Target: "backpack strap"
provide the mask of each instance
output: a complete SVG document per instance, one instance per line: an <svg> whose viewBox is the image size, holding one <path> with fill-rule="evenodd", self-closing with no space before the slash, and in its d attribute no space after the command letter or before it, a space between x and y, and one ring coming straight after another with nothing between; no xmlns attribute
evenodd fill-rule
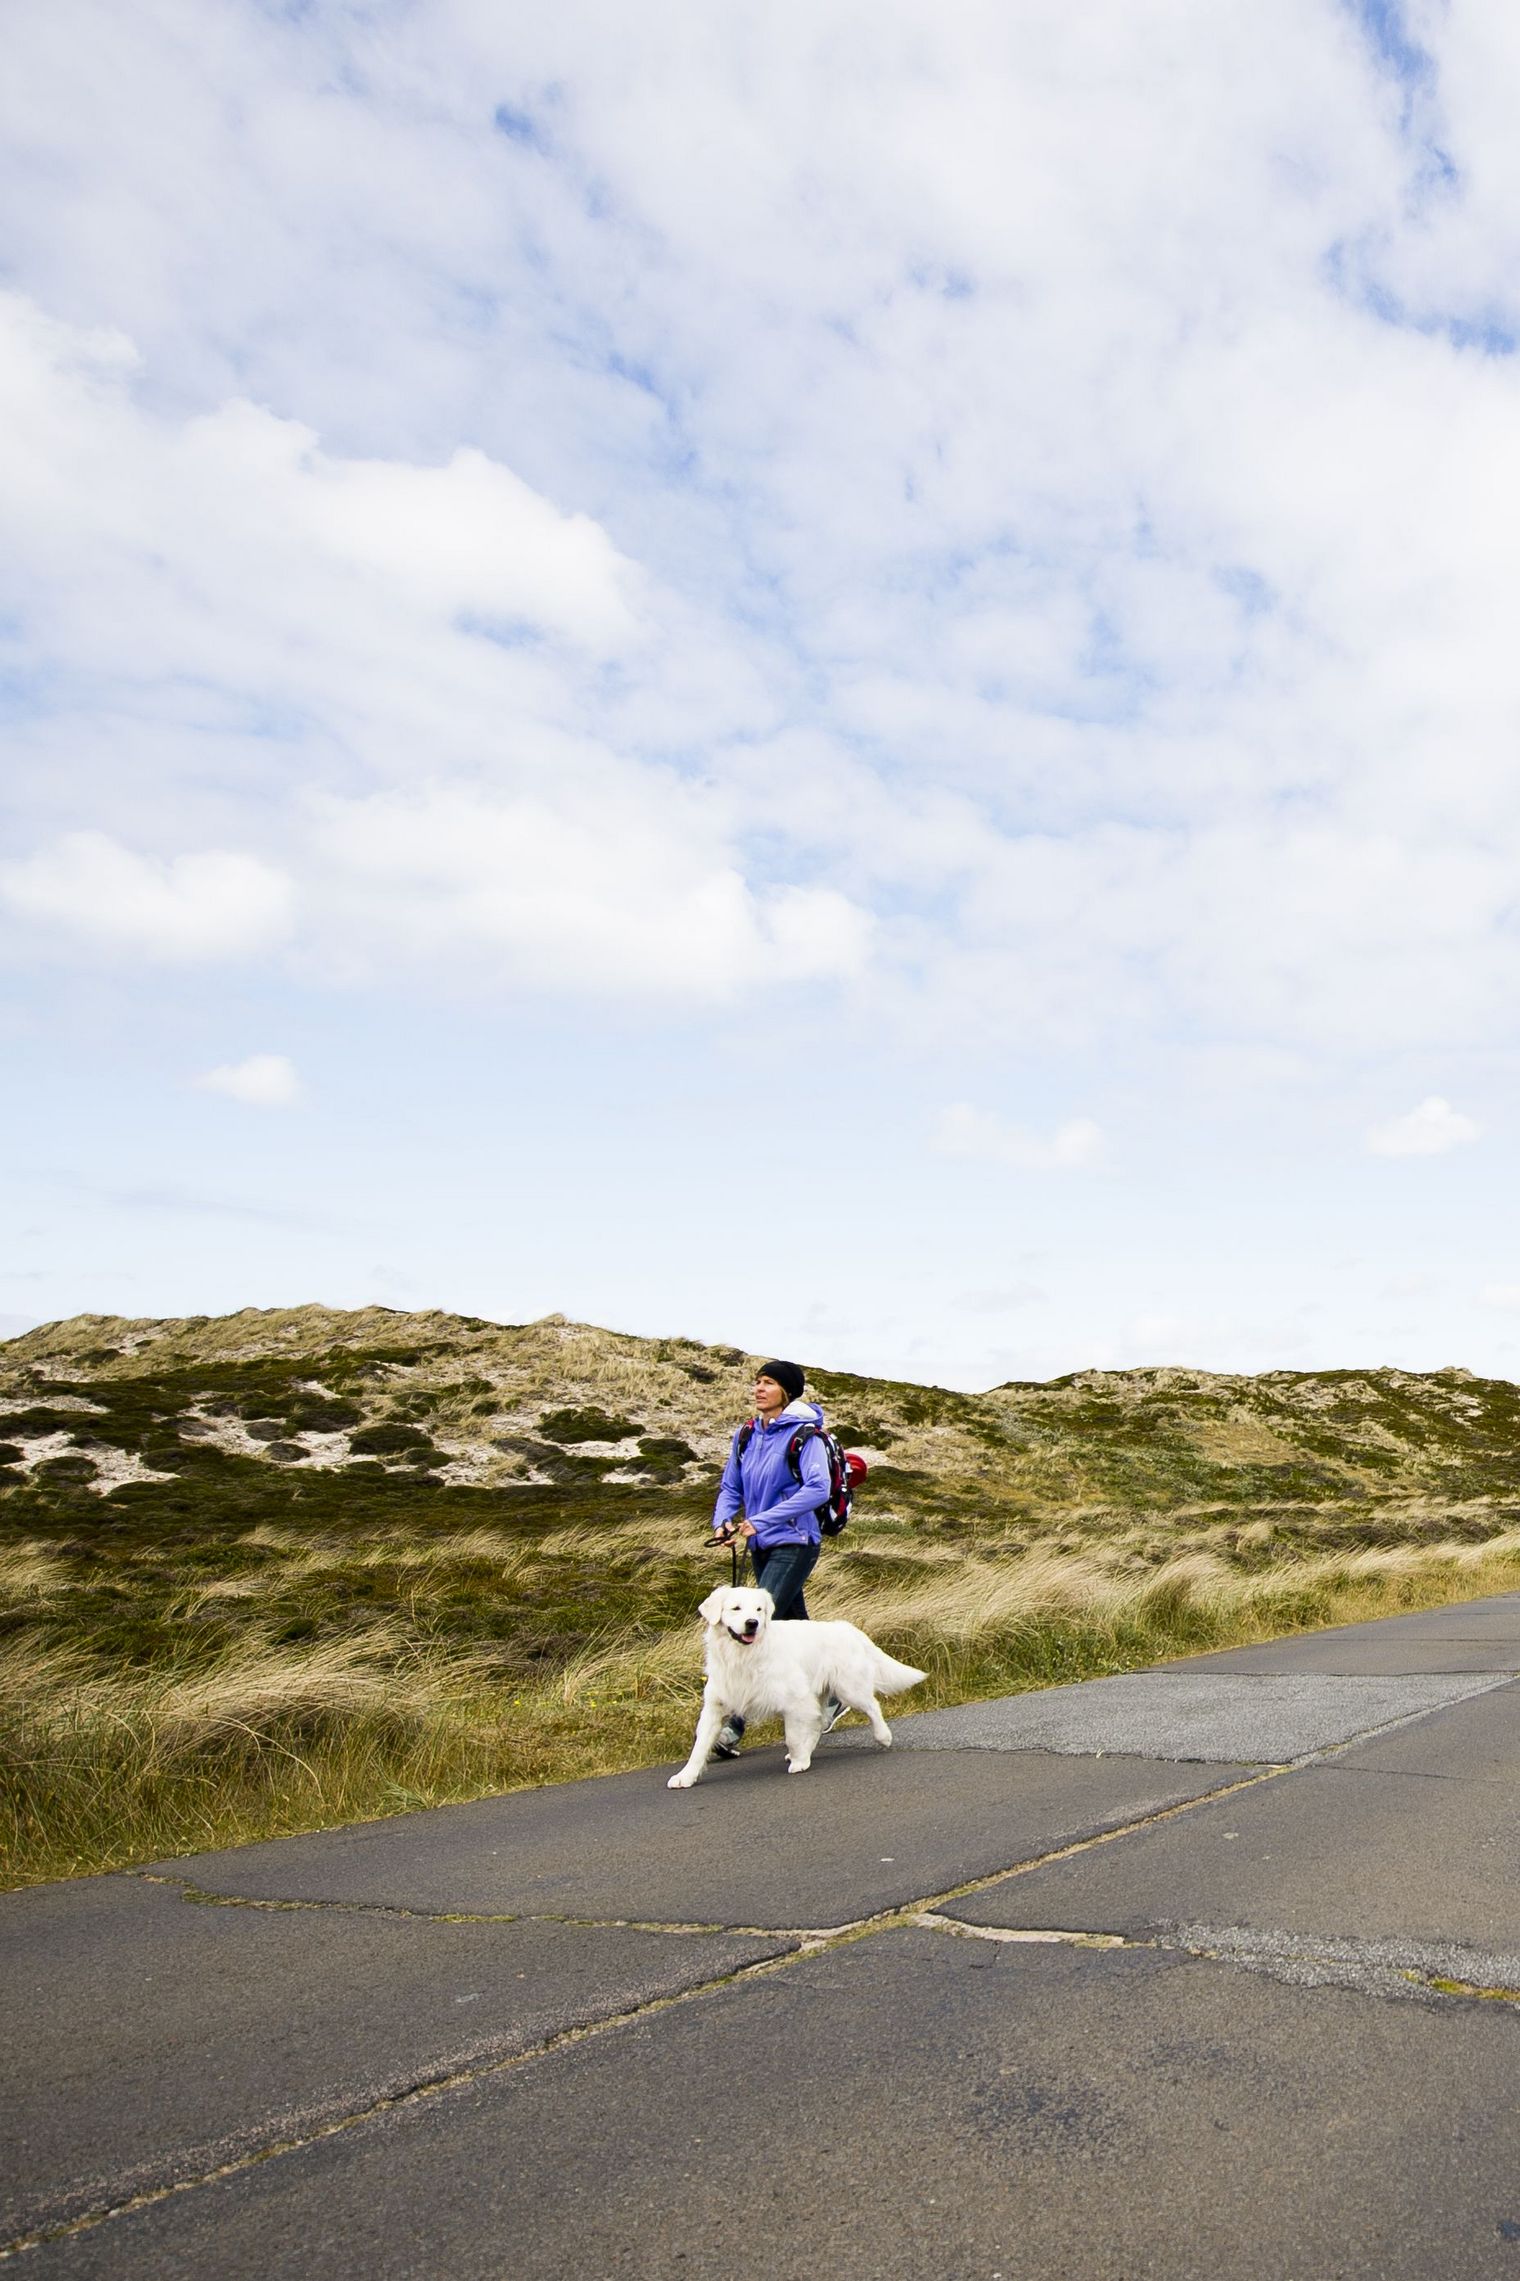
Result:
<svg viewBox="0 0 1520 2281"><path fill-rule="evenodd" d="M813 1425L805 1424L798 1427L789 1440L786 1453L789 1470L795 1483L801 1487L803 1479L800 1461L800 1450L805 1441L818 1437L820 1429Z"/></svg>

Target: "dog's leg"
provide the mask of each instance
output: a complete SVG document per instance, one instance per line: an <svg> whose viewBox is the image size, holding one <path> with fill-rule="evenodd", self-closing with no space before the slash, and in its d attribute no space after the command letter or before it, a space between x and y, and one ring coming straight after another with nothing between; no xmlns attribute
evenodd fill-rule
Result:
<svg viewBox="0 0 1520 2281"><path fill-rule="evenodd" d="M835 1689L848 1708L859 1712L867 1718L876 1742L885 1749L892 1746L892 1734L882 1712L878 1698L868 1685L861 1684L852 1689L845 1689L836 1679Z"/></svg>
<svg viewBox="0 0 1520 2281"><path fill-rule="evenodd" d="M808 1770L822 1730L823 1720L822 1705L815 1699L809 1696L804 1702L788 1704L784 1712L785 1735L788 1757L788 1774L798 1774Z"/></svg>
<svg viewBox="0 0 1520 2281"><path fill-rule="evenodd" d="M667 1786L671 1788L686 1788L694 1784L708 1762L723 1719L723 1707L709 1688L704 1694L691 1755L686 1765L676 1774L669 1778Z"/></svg>

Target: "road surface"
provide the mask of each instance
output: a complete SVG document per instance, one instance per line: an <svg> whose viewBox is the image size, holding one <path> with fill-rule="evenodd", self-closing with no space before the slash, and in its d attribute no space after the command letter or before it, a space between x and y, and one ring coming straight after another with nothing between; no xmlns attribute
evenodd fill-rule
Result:
<svg viewBox="0 0 1520 2281"><path fill-rule="evenodd" d="M671 1794L660 1768L24 1892L0 1901L1 2256L20 2276L158 2281L557 2281L675 2275L741 2281L1127 2281L1520 2276L1520 1594L898 1722L892 1754L845 1728L797 1780L765 1749Z"/></svg>

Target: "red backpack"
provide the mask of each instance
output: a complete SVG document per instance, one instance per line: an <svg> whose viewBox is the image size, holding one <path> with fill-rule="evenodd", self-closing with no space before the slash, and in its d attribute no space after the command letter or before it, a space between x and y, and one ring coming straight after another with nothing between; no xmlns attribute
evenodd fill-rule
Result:
<svg viewBox="0 0 1520 2281"><path fill-rule="evenodd" d="M842 1533L850 1519L855 1488L868 1474L867 1462L856 1453L844 1451L837 1437L824 1428L803 1423L791 1436L785 1453L793 1480L800 1486L803 1479L799 1453L805 1441L816 1438L822 1445L829 1464L829 1487L827 1501L814 1509L823 1536L832 1537ZM741 1459L756 1429L757 1420L751 1417L738 1431L735 1438L735 1455Z"/></svg>

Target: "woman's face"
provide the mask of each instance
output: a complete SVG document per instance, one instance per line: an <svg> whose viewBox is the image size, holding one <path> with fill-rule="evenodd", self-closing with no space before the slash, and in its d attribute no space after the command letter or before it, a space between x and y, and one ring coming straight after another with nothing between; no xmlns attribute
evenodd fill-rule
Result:
<svg viewBox="0 0 1520 2281"><path fill-rule="evenodd" d="M787 1399L785 1389L773 1378L760 1374L755 1378L753 1395L756 1410L763 1415L773 1415L785 1406Z"/></svg>

